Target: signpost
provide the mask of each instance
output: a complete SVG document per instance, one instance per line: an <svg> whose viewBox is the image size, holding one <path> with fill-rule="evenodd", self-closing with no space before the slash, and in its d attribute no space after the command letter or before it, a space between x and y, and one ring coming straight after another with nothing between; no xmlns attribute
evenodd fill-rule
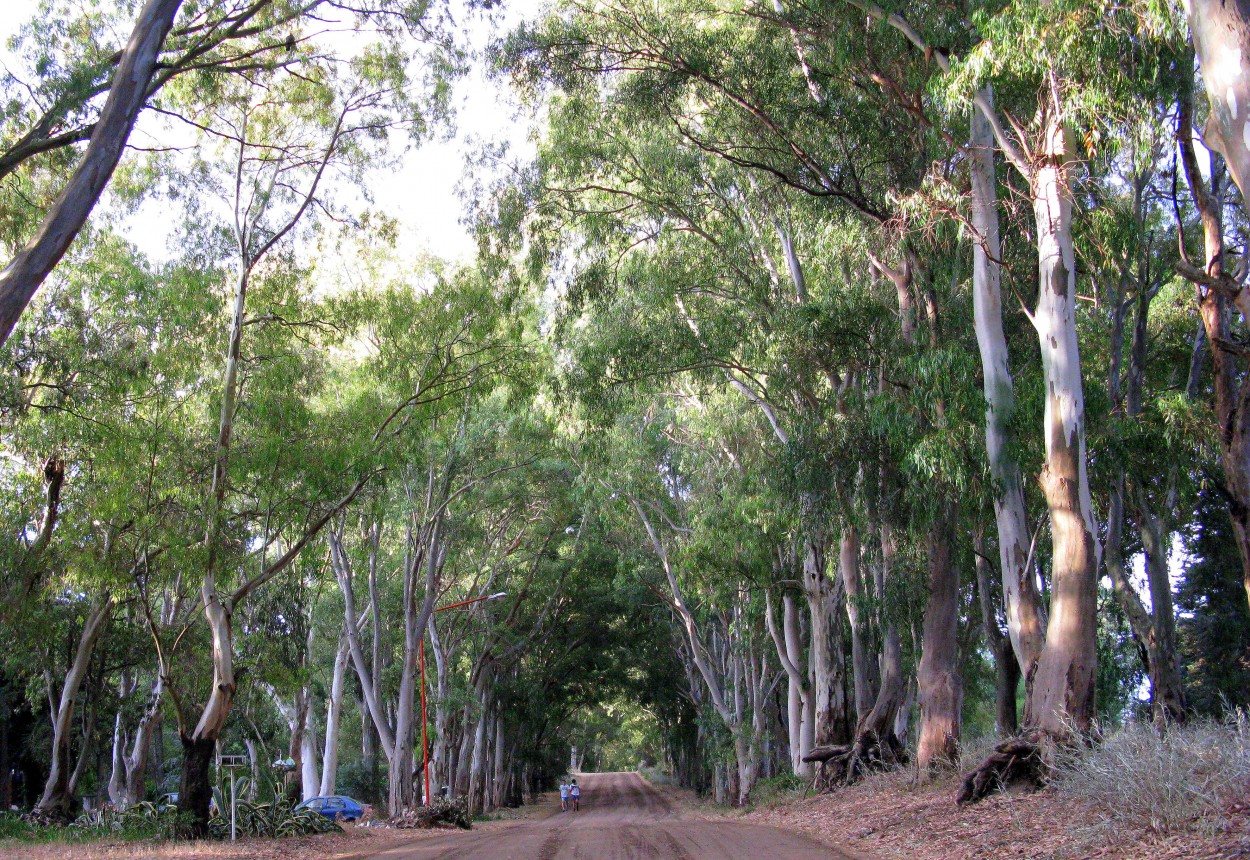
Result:
<svg viewBox="0 0 1250 860"><path fill-rule="evenodd" d="M231 841L237 841L236 790L236 781L233 771L241 767L249 766L248 757L243 755L218 755L218 767L228 769L230 788Z"/></svg>

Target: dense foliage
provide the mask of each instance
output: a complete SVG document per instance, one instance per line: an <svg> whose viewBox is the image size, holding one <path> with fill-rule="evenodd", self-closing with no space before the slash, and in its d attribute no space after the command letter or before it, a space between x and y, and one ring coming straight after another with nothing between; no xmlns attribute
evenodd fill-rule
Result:
<svg viewBox="0 0 1250 860"><path fill-rule="evenodd" d="M954 766L964 734L1018 735L1040 755L1110 723L1172 724L1250 704L1250 448L1245 285L1250 236L1233 153L1194 148L1207 113L1182 10L1155 3L587 2L561 0L474 59L462 53L449 11L427 3L182 3L132 135L143 134L0 350L0 630L13 647L0 658L0 801L72 822L82 800L145 811L86 821L99 830L163 820L144 804L176 791L188 833L221 831L210 811L218 755L245 755L245 831L282 834L321 825L292 802L338 791L399 814L444 789L472 813L521 802L571 769L657 767L723 801L746 803L758 781L811 780L815 752L829 781L917 760L924 775ZM6 76L0 126L0 239L9 258L33 242L96 127L132 2L109 10L50 0L13 46L33 77ZM473 201L479 258L460 268L410 252L368 191L402 147L446 128L452 82L471 58L517 89L543 119L536 157ZM171 240L164 253L135 239L130 218L157 208Z"/></svg>

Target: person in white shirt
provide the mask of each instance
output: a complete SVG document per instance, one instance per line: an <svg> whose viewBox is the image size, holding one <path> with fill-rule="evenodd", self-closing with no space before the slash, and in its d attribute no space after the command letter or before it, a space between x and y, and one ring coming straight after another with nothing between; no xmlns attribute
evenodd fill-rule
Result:
<svg viewBox="0 0 1250 860"><path fill-rule="evenodd" d="M571 784L569 787L569 796L572 801L573 809L574 812L578 811L581 791L576 779L573 779Z"/></svg>

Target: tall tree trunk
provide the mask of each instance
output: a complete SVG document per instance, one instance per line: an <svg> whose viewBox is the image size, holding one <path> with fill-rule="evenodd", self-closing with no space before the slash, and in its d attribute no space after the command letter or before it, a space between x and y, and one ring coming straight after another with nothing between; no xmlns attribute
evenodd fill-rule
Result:
<svg viewBox="0 0 1250 860"><path fill-rule="evenodd" d="M779 634L773 615L770 595L766 592L766 622L788 682L787 697L787 735L790 748L790 762L794 775L810 779L813 769L811 763L801 761L814 747L814 726L811 691L803 668L804 664L798 626L797 608L793 598L790 594L783 595L783 630Z"/></svg>
<svg viewBox="0 0 1250 860"><path fill-rule="evenodd" d="M338 647L333 672L330 694L327 704L326 728L321 781L318 794L322 796L334 795L338 765L339 740L342 702L349 651L346 636L342 636Z"/></svg>
<svg viewBox="0 0 1250 860"><path fill-rule="evenodd" d="M1166 550L1176 505L1178 468L1175 464L1165 466L1166 478L1156 505L1143 490L1143 479L1134 480L1140 534L1147 561L1147 578L1151 594L1151 610L1147 610L1130 582L1123 557L1122 538L1128 495L1129 468L1121 463L1111 486L1105 547L1106 568L1113 584L1113 593L1128 619L1134 637L1147 658L1147 669L1151 683L1153 717L1161 728L1169 722L1185 719L1184 694L1175 639L1175 620ZM1155 293L1149 266L1150 244L1147 240L1143 252L1134 255L1138 260L1135 278L1128 259L1121 265L1120 290L1115 299L1111 336L1108 389L1111 410L1121 412L1132 422L1143 416L1148 344L1148 318L1150 305ZM1134 224L1139 234L1146 233L1144 194L1151 175L1144 169L1134 176ZM1123 370L1125 320L1130 304L1137 305L1127 374ZM1191 400L1196 397L1200 382L1191 362L1190 376L1185 395ZM1138 294L1131 300L1125 297L1130 283L1135 280ZM1148 481L1155 476L1141 476Z"/></svg>
<svg viewBox="0 0 1250 860"><path fill-rule="evenodd" d="M953 532L952 514L947 509L930 528L927 542L929 595L924 615L922 635L922 655L917 673L920 709L920 730L917 747L917 765L922 776L937 766L953 766L957 760L960 732L960 715L962 703L962 683L958 664L959 574L950 557Z"/></svg>
<svg viewBox="0 0 1250 860"><path fill-rule="evenodd" d="M438 633L434 616L429 625L431 644L431 651L434 656L436 668L434 706L434 733L433 750L431 756L431 768L435 784L432 789L437 793L443 785L452 786L453 782L450 764L453 748L451 734L451 708L448 698L449 691L447 657Z"/></svg>
<svg viewBox="0 0 1250 860"><path fill-rule="evenodd" d="M1039 297L1033 320L1041 348L1045 392L1044 429L1045 459L1040 481L1051 515L1052 550L1051 605L1045 646L1028 675L1024 723L1054 739L1067 739L1073 730L1087 732L1094 718L1097 649L1096 636L1098 549L1087 469L1083 387L1076 323L1075 271L1071 229L1072 201L1065 174L1072 155L1071 141L1055 108L1049 109L1032 184L1039 264Z"/></svg>
<svg viewBox="0 0 1250 860"><path fill-rule="evenodd" d="M839 603L842 597L840 589L826 574L825 543L820 537L808 537L804 543L803 570L804 591L808 602L811 634L809 665L814 702L814 739L817 746L825 746L849 742L851 734L844 678L843 645L838 623Z"/></svg>
<svg viewBox="0 0 1250 860"><path fill-rule="evenodd" d="M1170 530L1163 525L1163 517L1153 516L1144 500L1139 505L1139 529L1146 558L1146 573L1152 601L1152 633L1149 649L1153 717L1157 725L1163 726L1172 722L1182 722L1186 719L1187 709L1176 638L1175 616L1168 560Z"/></svg>
<svg viewBox="0 0 1250 860"><path fill-rule="evenodd" d="M383 710L376 675L379 669L376 663L371 665L366 661L356 625L357 614L351 564L345 551L339 534L331 533L327 538L331 551L330 556L344 599L344 632L352 664L358 679L368 721L373 728L384 754L389 762L395 748L394 731ZM375 614L374 622L376 627L377 619Z"/></svg>
<svg viewBox="0 0 1250 860"><path fill-rule="evenodd" d="M316 731L317 726L314 702L311 690L305 686L301 691L300 696L302 703L302 729L300 735L300 749L301 801L317 796L321 782L321 775L318 758L319 754Z"/></svg>
<svg viewBox="0 0 1250 860"><path fill-rule="evenodd" d="M876 697L875 668L872 664L872 656L868 643L866 603L860 568L860 543L856 529L852 526L847 526L842 534L839 546L839 568L845 596L846 609L851 631L854 701L857 722L864 720L871 710Z"/></svg>
<svg viewBox="0 0 1250 860"><path fill-rule="evenodd" d="M1000 569L1009 636L1019 664L1027 670L1033 666L1044 644L1044 629L1040 600L1035 580L1028 568L1031 544L1020 470L1013 454L1011 422L1016 406L1006 338L1003 329L1000 263L1001 255L994 157L994 135L986 116L974 110L971 120L971 145L969 157L972 196L971 217L975 234L973 245L973 282L974 326L980 351L986 412L985 423L986 446L992 481L993 502L998 533ZM988 89L981 92L987 101L993 97Z"/></svg>
<svg viewBox="0 0 1250 860"><path fill-rule="evenodd" d="M52 714L53 735L49 776L35 811L50 820L63 821L70 816L73 804L71 785L73 781L70 759L74 712L81 686L88 673L95 648L110 618L116 604L112 595L106 592L93 606L83 624L73 662L66 675L57 706Z"/></svg>
<svg viewBox="0 0 1250 860"><path fill-rule="evenodd" d="M490 809L499 809L502 805L502 797L505 784L505 774L504 770L505 752L504 722L497 711L494 718L495 738L493 746L494 757Z"/></svg>
<svg viewBox="0 0 1250 860"><path fill-rule="evenodd" d="M1194 150L1192 122L1192 94L1186 89L1181 92L1177 123L1177 140L1187 181L1204 228L1204 264L1201 268L1184 259L1177 269L1198 287L1198 307L1212 355L1215 406L1225 491L1229 499L1229 512L1242 564L1243 586L1250 602L1250 380L1240 366L1240 348L1235 345L1231 334L1230 305L1237 307L1244 322L1250 320L1250 292L1226 271L1221 206L1221 160L1213 156L1210 190L1202 176Z"/></svg>

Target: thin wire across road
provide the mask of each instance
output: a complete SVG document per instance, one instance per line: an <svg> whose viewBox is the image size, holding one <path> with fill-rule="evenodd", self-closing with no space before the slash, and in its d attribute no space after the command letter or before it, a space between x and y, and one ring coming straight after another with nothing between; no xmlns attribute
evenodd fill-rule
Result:
<svg viewBox="0 0 1250 860"><path fill-rule="evenodd" d="M472 857L495 860L762 860L852 860L852 856L797 834L775 828L722 820L685 819L669 800L635 772L580 775L579 780L583 788L580 812L561 812L559 808L540 818L489 825L467 832L452 832L433 838L426 838L370 856L369 860L467 860Z"/></svg>

